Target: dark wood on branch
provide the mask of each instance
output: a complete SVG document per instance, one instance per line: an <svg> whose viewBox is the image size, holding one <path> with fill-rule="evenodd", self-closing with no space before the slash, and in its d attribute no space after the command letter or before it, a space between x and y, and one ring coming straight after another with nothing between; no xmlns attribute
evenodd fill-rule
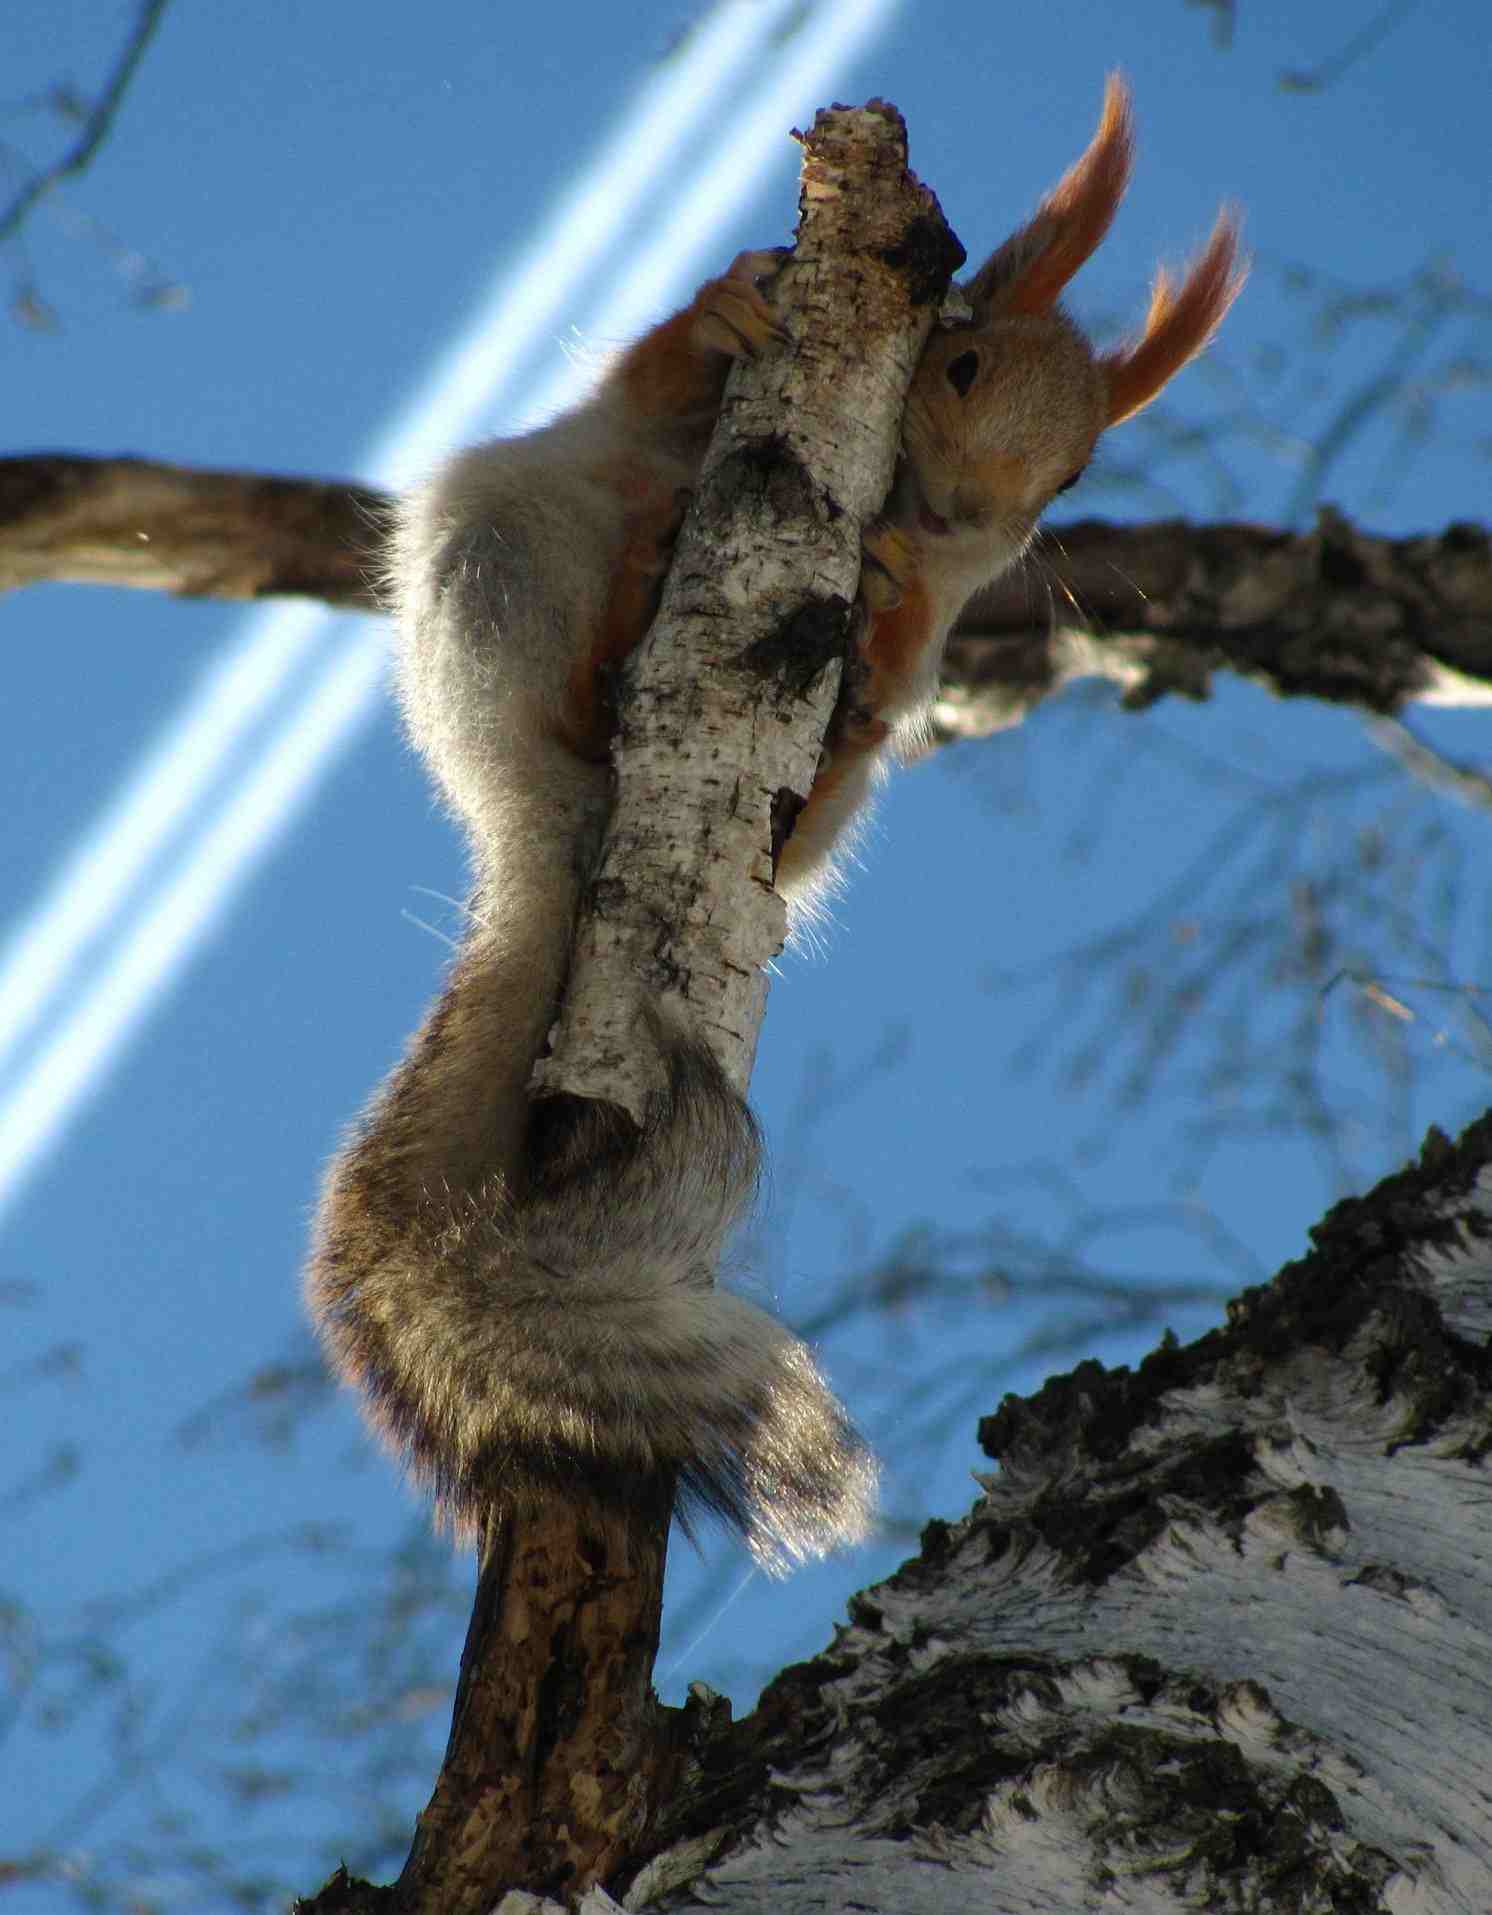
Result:
<svg viewBox="0 0 1492 1915"><path fill-rule="evenodd" d="M1359 530L1333 511L1323 511L1311 533L1292 534L1240 522L1197 526L1178 520L1128 528L1084 521L1043 537L1029 564L978 597L961 618L947 661L939 721L945 736L978 736L1014 723L1050 692L1078 677L1102 676L1125 686L1127 704L1136 709L1170 692L1202 698L1219 669L1249 678L1284 696L1307 696L1388 713L1412 701L1459 705L1492 702L1492 542L1485 527L1462 523L1435 534L1388 540Z"/></svg>
<svg viewBox="0 0 1492 1915"><path fill-rule="evenodd" d="M499 1529L486 1550L462 1662L446 1758L397 1887L396 1907L410 1915L477 1915L491 1905L495 1884L518 1884L560 1899L612 1873L640 1842L656 1792L656 1777L667 1747L650 1684L657 1644L671 1502L657 1493L603 1519L556 1498L540 1513Z"/></svg>
<svg viewBox="0 0 1492 1915"><path fill-rule="evenodd" d="M1218 670L1246 676L1277 692L1389 711L1416 701L1463 705L1492 701L1492 539L1482 525L1465 524L1407 539L1376 538L1325 512L1312 533L1291 534L1246 524L1070 525L1043 537L1029 564L977 599L960 622L949 656L937 719L943 737L977 736L1017 722L1041 699L1079 676L1103 676L1122 684L1132 706L1172 692L1203 697ZM0 459L0 588L51 580L115 584L233 600L302 594L344 609L376 610L377 545L388 496L370 488L328 481L186 468L143 460L50 454Z"/></svg>
<svg viewBox="0 0 1492 1915"><path fill-rule="evenodd" d="M609 1874L637 1851L662 1768L673 1767L668 1713L655 1707L649 1685L656 1649L670 1511L669 1498L656 1489L625 1512L586 1511L558 1497L542 1512L489 1534L463 1653L447 1751L398 1883L380 1887L339 1870L316 1895L297 1901L295 1915L478 1915L492 1906L503 1884L520 1884L563 1901L580 1885Z"/></svg>
<svg viewBox="0 0 1492 1915"><path fill-rule="evenodd" d="M240 600L279 595L307 596L344 609L377 610L375 582L388 495L345 483L181 467L149 460L41 454L0 460L0 590L49 580L162 590L176 595Z"/></svg>

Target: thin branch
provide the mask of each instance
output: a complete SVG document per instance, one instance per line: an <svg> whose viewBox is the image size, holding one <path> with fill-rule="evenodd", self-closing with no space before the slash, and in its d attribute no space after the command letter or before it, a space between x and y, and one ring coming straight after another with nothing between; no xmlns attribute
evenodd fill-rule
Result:
<svg viewBox="0 0 1492 1915"><path fill-rule="evenodd" d="M1357 61L1366 56L1415 8L1418 0L1389 0L1376 16L1361 27L1334 53L1322 59L1316 67L1308 69L1287 68L1280 71L1277 84L1283 92L1312 93L1322 91L1332 84Z"/></svg>
<svg viewBox="0 0 1492 1915"><path fill-rule="evenodd" d="M860 568L860 532L889 493L907 389L960 252L933 198L907 169L905 131L894 108L874 100L865 109L823 111L804 141L800 234L773 296L794 347L735 366L653 628L635 660L622 716L616 801L591 897L606 901L583 919L553 1042L535 1083L642 1112L658 1059L637 1056L636 1022L639 999L668 1004L685 1018L739 1088L747 1084L766 995L767 968L786 938L786 912L769 879L786 795L802 804L812 786L850 637ZM689 820L688 853L681 850L678 819Z"/></svg>
<svg viewBox="0 0 1492 1915"><path fill-rule="evenodd" d="M1412 371L1428 350L1439 330L1457 313L1458 301L1444 286L1436 287L1428 274L1423 277L1432 294L1427 305L1412 315L1381 367L1350 392L1313 443L1284 511L1286 524L1300 525L1324 494L1328 474L1374 418L1395 404L1406 390Z"/></svg>
<svg viewBox="0 0 1492 1915"><path fill-rule="evenodd" d="M1378 717L1368 721L1365 727L1368 737L1412 775L1432 789L1453 797L1473 809L1492 812L1492 778L1487 773L1471 770L1455 763L1423 742L1401 720L1391 717Z"/></svg>
<svg viewBox="0 0 1492 1915"><path fill-rule="evenodd" d="M88 167L113 127L120 105L166 9L169 0L142 0L135 26L78 139L54 164L39 171L21 188L0 215L0 243L15 238L34 206L65 178L79 175Z"/></svg>

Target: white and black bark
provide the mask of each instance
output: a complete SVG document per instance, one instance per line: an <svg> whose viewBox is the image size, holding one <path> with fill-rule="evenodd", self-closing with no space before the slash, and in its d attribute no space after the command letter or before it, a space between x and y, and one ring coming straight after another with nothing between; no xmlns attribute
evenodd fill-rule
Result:
<svg viewBox="0 0 1492 1915"><path fill-rule="evenodd" d="M1026 1399L1010 1398L980 1426L981 1443L1001 1467L962 1523L929 1525L920 1555L853 1603L850 1622L820 1659L784 1672L740 1725L722 1727L702 1704L693 1771L676 1800L664 1846L626 1899L628 1908L793 1912L824 1909L1059 1915L1108 1907L1154 1911L1417 1911L1421 1915L1483 1915L1492 1905L1492 1353L1492 1114L1452 1143L1432 1132L1417 1163L1325 1217L1308 1254L1232 1304L1226 1326L1185 1347L1166 1343L1133 1372L1088 1362Z"/></svg>

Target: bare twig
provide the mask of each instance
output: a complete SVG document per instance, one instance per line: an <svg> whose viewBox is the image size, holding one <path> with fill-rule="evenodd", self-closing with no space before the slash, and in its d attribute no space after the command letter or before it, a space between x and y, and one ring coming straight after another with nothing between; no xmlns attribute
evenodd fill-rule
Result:
<svg viewBox="0 0 1492 1915"><path fill-rule="evenodd" d="M1455 798L1473 809L1485 811L1492 810L1492 778L1487 773L1471 770L1455 763L1423 742L1401 720L1391 717L1375 717L1365 724L1367 736L1414 776L1432 789Z"/></svg>
<svg viewBox="0 0 1492 1915"><path fill-rule="evenodd" d="M87 169L113 127L120 105L166 9L169 0L142 0L134 27L77 140L59 159L34 174L0 213L0 242L15 238L33 208L65 178L76 176Z"/></svg>

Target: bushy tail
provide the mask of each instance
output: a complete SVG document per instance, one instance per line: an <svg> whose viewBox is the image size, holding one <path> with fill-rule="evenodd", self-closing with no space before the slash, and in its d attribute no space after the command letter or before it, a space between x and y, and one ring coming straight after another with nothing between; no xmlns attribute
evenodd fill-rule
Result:
<svg viewBox="0 0 1492 1915"><path fill-rule="evenodd" d="M369 1418L434 1493L441 1515L459 1530L474 1530L488 1514L560 1494L633 1503L643 1480L666 1475L677 1481L680 1515L710 1511L740 1530L761 1564L774 1570L863 1536L872 1518L875 1464L803 1345L764 1311L714 1284L724 1241L755 1189L760 1147L749 1110L702 1047L669 1043L669 1080L640 1132L619 1112L565 1098L537 1106L522 1191L500 1173L463 1192L424 1186L416 1203L399 1203L397 1073L331 1175L307 1289L336 1367L362 1390Z"/></svg>

